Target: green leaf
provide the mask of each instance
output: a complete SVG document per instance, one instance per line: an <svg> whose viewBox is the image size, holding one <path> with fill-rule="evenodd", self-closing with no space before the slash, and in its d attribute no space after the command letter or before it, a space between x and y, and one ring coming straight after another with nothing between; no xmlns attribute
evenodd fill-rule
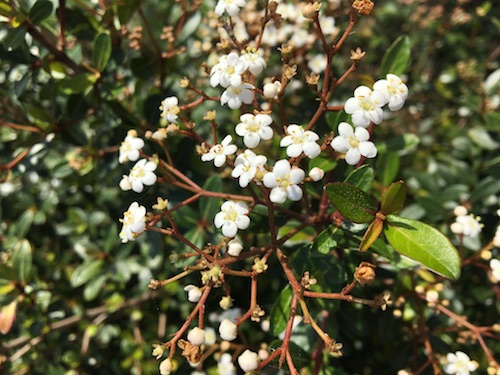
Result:
<svg viewBox="0 0 500 375"><path fill-rule="evenodd" d="M96 38L94 42L93 51L93 63L96 68L101 72L104 70L110 58L112 49L110 35L104 32L99 34Z"/></svg>
<svg viewBox="0 0 500 375"><path fill-rule="evenodd" d="M347 177L344 182L351 184L357 187L363 191L367 193L370 191L374 180L374 171L369 165L364 165L352 171Z"/></svg>
<svg viewBox="0 0 500 375"><path fill-rule="evenodd" d="M326 172L333 170L336 166L338 162L334 160L330 157L325 157L319 156L309 161L309 170L310 170L315 167L319 168Z"/></svg>
<svg viewBox="0 0 500 375"><path fill-rule="evenodd" d="M205 197L199 199L200 216L204 221L212 223L216 214L220 211L220 199ZM208 178L202 188L207 191L222 192L222 180L219 175L215 174Z"/></svg>
<svg viewBox="0 0 500 375"><path fill-rule="evenodd" d="M290 239L285 242L285 246L293 246L299 244L306 243L310 243L313 239L315 235L315 230L310 226L308 226L303 228L298 232L291 237ZM278 236L280 238L286 235L297 227L302 223L297 220L292 220L294 219L288 221L285 225L279 227Z"/></svg>
<svg viewBox="0 0 500 375"><path fill-rule="evenodd" d="M13 270L16 272L18 281L23 283L27 281L31 272L32 264L32 249L31 245L29 241L24 239L17 242L14 247L13 254L13 258L12 262Z"/></svg>
<svg viewBox="0 0 500 375"><path fill-rule="evenodd" d="M498 179L492 176L488 176L482 180L476 185L474 190L471 194L470 201L471 203L480 202L492 195L497 194L500 190L500 184L498 181Z"/></svg>
<svg viewBox="0 0 500 375"><path fill-rule="evenodd" d="M357 187L346 183L333 183L326 186L327 192L330 199L343 216L349 220L356 223L363 223L372 221L377 211L377 205L374 199Z"/></svg>
<svg viewBox="0 0 500 375"><path fill-rule="evenodd" d="M436 229L419 221L403 218L393 214L387 216L386 224L384 227L384 233L391 246L398 252L420 263L432 271L443 276L454 279L458 279L461 268L461 261L457 251L445 235Z"/></svg>
<svg viewBox="0 0 500 375"><path fill-rule="evenodd" d="M89 73L80 74L75 76L62 79L58 81L59 86L63 93L68 95L73 94L81 93L85 91L91 87L95 82L97 78L94 74Z"/></svg>
<svg viewBox="0 0 500 375"><path fill-rule="evenodd" d="M52 14L53 9L53 5L51 1L45 0L39 0L34 3L33 7L29 10L29 18L33 24L37 24L41 22L47 18Z"/></svg>
<svg viewBox="0 0 500 375"><path fill-rule="evenodd" d="M16 230L17 228L16 233L17 237L22 238L26 237L32 225L34 219L35 213L36 212L32 209L26 209L28 210L24 211L17 221Z"/></svg>
<svg viewBox="0 0 500 375"><path fill-rule="evenodd" d="M183 42L197 30L201 23L202 19L201 13L197 11L196 10L189 18L184 25L184 26L179 34L176 39L177 46Z"/></svg>
<svg viewBox="0 0 500 375"><path fill-rule="evenodd" d="M366 231L363 237L359 247L359 252L364 252L368 250L374 243L378 238L383 228L383 221L377 217L369 226Z"/></svg>
<svg viewBox="0 0 500 375"><path fill-rule="evenodd" d="M385 215L393 213L402 209L404 202L406 198L406 188L403 181L398 181L393 183L383 192L381 200L381 206L380 211Z"/></svg>
<svg viewBox="0 0 500 375"><path fill-rule="evenodd" d="M86 283L98 275L103 265L103 260L94 260L92 261L88 261L82 264L75 269L72 274L70 282L73 287L78 287Z"/></svg>
<svg viewBox="0 0 500 375"><path fill-rule="evenodd" d="M117 11L119 20L121 25L123 26L127 24L128 23L139 6L139 1L137 0L125 0L127 1L123 1L117 2Z"/></svg>
<svg viewBox="0 0 500 375"><path fill-rule="evenodd" d="M16 271L12 268L4 264L0 264L0 277L3 279L11 280L12 281L17 280L17 275Z"/></svg>
<svg viewBox="0 0 500 375"><path fill-rule="evenodd" d="M100 291L106 280L106 275L100 275L100 276L92 280L85 285L84 292L84 298L86 301L90 301L96 298Z"/></svg>
<svg viewBox="0 0 500 375"><path fill-rule="evenodd" d="M291 304L293 293L291 286L287 285L281 292L277 300L273 306L271 311L270 318L270 325L271 333L275 336L279 336L286 328L291 308Z"/></svg>
<svg viewBox="0 0 500 375"><path fill-rule="evenodd" d="M387 186L396 179L400 166L400 158L396 152L388 152L386 153L379 154L376 171L377 177L381 182L383 186Z"/></svg>
<svg viewBox="0 0 500 375"><path fill-rule="evenodd" d="M314 249L323 254L329 254L331 250L337 246L337 242L334 238L335 233L337 232L339 228L331 224L327 229L323 231L319 234L314 242Z"/></svg>
<svg viewBox="0 0 500 375"><path fill-rule="evenodd" d="M330 111L326 113L325 117L328 127L335 132L337 132L339 123L342 122L347 122L350 116L344 110L340 110L342 111L334 112Z"/></svg>
<svg viewBox="0 0 500 375"><path fill-rule="evenodd" d="M468 134L472 141L482 148L490 151L495 150L499 148L499 143L495 141L485 129L478 127L468 130Z"/></svg>
<svg viewBox="0 0 500 375"><path fill-rule="evenodd" d="M410 46L410 41L408 36L401 36L397 39L396 39L386 52L382 60L381 69L381 76L384 77L388 74L392 74L399 75L403 74L406 70L409 64L411 51Z"/></svg>
<svg viewBox="0 0 500 375"><path fill-rule="evenodd" d="M379 153L393 152L397 152L397 155L402 156L411 152L420 143L420 139L417 135L410 133L406 133L403 135L399 135L391 138L385 142L381 143L377 143L377 149Z"/></svg>

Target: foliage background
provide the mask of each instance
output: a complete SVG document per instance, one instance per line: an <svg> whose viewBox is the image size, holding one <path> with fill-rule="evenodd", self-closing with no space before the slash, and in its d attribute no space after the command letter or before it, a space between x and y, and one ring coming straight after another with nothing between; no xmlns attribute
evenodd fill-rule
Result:
<svg viewBox="0 0 500 375"><path fill-rule="evenodd" d="M120 244L118 219L136 195L122 192L117 185L125 169L117 163L117 148L129 129L154 129L159 123L158 107L163 96L176 95L188 101L177 81L183 76L195 76L206 58L196 42L212 33L208 25L199 25L201 15L214 8L214 1L204 1L197 12L189 13L184 28L173 47L160 38L164 25L175 26L184 15L179 5L168 1L111 1L103 3L63 0L56 2L19 1L14 6L0 2L0 180L0 245L2 249L0 272L0 306L17 299L17 315L10 331L3 336L0 344L1 372L16 374L157 373L158 362L151 355L151 344L163 340L180 325L190 310L180 283L154 293L148 290L149 277L168 278L180 267L171 255L184 249L153 233L147 233L135 243ZM387 149L375 162L378 181L404 179L410 188L404 215L433 225L448 234L454 205L464 202L485 224L481 241L470 241L459 250L464 258L470 257L493 237L498 222L500 162L499 146L500 130L498 71L500 14L493 1L399 1L378 1L372 15L361 20L345 51L359 46L368 53L350 82L343 86L339 101L361 82L368 83L377 78L382 56L397 36L408 35L413 55L406 79L411 95L405 109L379 129L382 139L402 140L396 136L413 134L401 151ZM344 346L344 358L331 360L332 369L324 369L322 374L393 374L403 368L418 368L425 360L420 339L428 329L434 350L442 354L463 349L484 368L488 367L479 345L473 339L442 329L443 317L423 315L420 302L411 298L416 276L391 267L380 272L378 282L361 292L369 296L390 287L398 295L410 295L399 317L350 304L328 303L317 308L329 310L328 328ZM487 262L479 260L464 265L460 281L443 281L451 309L478 325L493 325L498 319L498 286L489 282ZM210 203L201 201L199 206L179 212L179 222L200 245L216 238L209 216L196 213ZM211 170L204 168L193 150L193 142L173 137L167 145L178 164L192 170L193 178L203 184ZM163 185L141 195L141 203L150 207L159 195L178 202L184 198ZM285 281L272 275L261 289L273 291L260 302L268 312ZM50 49L57 44L58 15L61 9L66 30L67 56ZM353 270L329 270L324 279L341 286ZM110 34L111 49L107 65L105 47L96 48L98 34ZM139 49L133 47L133 27L144 26ZM341 9L334 15L341 29L349 20ZM161 58L161 50L175 51L183 45L187 49L169 58ZM210 104L192 112L193 121L200 121ZM311 112L298 100L292 101L298 114ZM500 352L499 343L488 341L492 352ZM235 285L244 296L249 285ZM249 336L254 344L267 338ZM123 24L130 30L127 36L119 30ZM208 304L217 305L217 296L211 296ZM496 85L490 74L496 71Z"/></svg>

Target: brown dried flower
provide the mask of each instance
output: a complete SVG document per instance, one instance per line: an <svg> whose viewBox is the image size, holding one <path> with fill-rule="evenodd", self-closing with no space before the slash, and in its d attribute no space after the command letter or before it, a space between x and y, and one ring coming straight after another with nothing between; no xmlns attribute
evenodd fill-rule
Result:
<svg viewBox="0 0 500 375"><path fill-rule="evenodd" d="M355 0L352 5L352 8L360 15L369 15L374 7L374 3L370 0Z"/></svg>
<svg viewBox="0 0 500 375"><path fill-rule="evenodd" d="M359 266L357 267L355 272L354 275L355 280L362 286L369 284L373 282L375 277L375 265L372 264L367 262L361 262Z"/></svg>

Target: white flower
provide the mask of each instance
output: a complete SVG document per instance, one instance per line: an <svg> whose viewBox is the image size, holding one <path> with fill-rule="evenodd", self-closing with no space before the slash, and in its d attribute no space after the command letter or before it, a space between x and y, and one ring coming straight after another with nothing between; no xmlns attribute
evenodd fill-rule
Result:
<svg viewBox="0 0 500 375"><path fill-rule="evenodd" d="M261 140L267 140L271 139L273 135L273 131L271 127L272 119L270 115L264 114L260 114L254 115L250 113L247 113L240 116L240 123L236 125L235 130L237 135L245 137L243 138L244 144L249 148L254 148L258 146Z"/></svg>
<svg viewBox="0 0 500 375"><path fill-rule="evenodd" d="M247 349L238 357L238 363L241 369L246 373L254 370L257 369L259 362L259 358L258 354Z"/></svg>
<svg viewBox="0 0 500 375"><path fill-rule="evenodd" d="M500 225L498 225L493 240L493 246L500 248Z"/></svg>
<svg viewBox="0 0 500 375"><path fill-rule="evenodd" d="M259 172L264 173L265 171L264 166L267 162L267 158L261 155L257 155L252 151L247 149L246 151L238 156L235 161L235 167L230 175L235 178L239 178L239 183L240 187L245 188L255 177Z"/></svg>
<svg viewBox="0 0 500 375"><path fill-rule="evenodd" d="M273 168L273 171L264 175L263 182L265 186L272 189L270 195L270 200L275 203L283 203L288 198L293 201L299 201L303 195L303 190L297 185L305 178L305 172L299 168L292 168L287 160L282 159L277 162Z"/></svg>
<svg viewBox="0 0 500 375"><path fill-rule="evenodd" d="M239 255L243 249L243 248L242 244L238 241L234 239L232 240L230 240L227 244L227 253L232 256L239 256Z"/></svg>
<svg viewBox="0 0 500 375"><path fill-rule="evenodd" d="M214 221L216 227L218 228L222 227L222 234L227 237L234 237L239 229L243 230L247 229L250 223L249 217L247 216L249 211L247 206L244 202L239 202L235 203L234 201L230 200L223 203L221 207L221 211L216 214Z"/></svg>
<svg viewBox="0 0 500 375"><path fill-rule="evenodd" d="M160 363L159 367L160 375L170 375L173 369L173 364L170 358L167 358Z"/></svg>
<svg viewBox="0 0 500 375"><path fill-rule="evenodd" d="M492 278L495 283L500 281L500 260L498 259L491 259L489 265L491 269L492 273Z"/></svg>
<svg viewBox="0 0 500 375"><path fill-rule="evenodd" d="M146 227L145 217L146 215L146 209L144 206L140 206L137 202L133 202L129 207L127 211L124 214L124 218L119 220L123 223L122 229L119 235L123 243L135 240L136 237L143 233Z"/></svg>
<svg viewBox="0 0 500 375"><path fill-rule="evenodd" d="M241 85L235 86L229 86L222 94L220 99L221 101L221 105L225 105L227 103L231 109L237 109L241 107L242 103L249 104L253 102L254 96L253 90L254 86L248 83L241 83Z"/></svg>
<svg viewBox="0 0 500 375"><path fill-rule="evenodd" d="M265 60L263 59L261 50L257 51L254 49L247 49L246 53L243 53L240 58L245 64L245 68L251 72L251 74L255 76L261 73L265 69L267 65Z"/></svg>
<svg viewBox="0 0 500 375"><path fill-rule="evenodd" d="M303 151L306 156L312 159L319 155L321 152L320 146L316 142L320 138L315 132L303 129L301 126L292 124L287 127L286 132L288 135L283 138L280 143L280 147L287 147L286 152L289 157L298 157Z"/></svg>
<svg viewBox="0 0 500 375"><path fill-rule="evenodd" d="M163 100L161 104L160 109L162 112L162 117L167 121L171 123L176 123L178 118L178 113L180 112L180 108L178 106L178 98L174 96L170 97L168 97Z"/></svg>
<svg viewBox="0 0 500 375"><path fill-rule="evenodd" d="M376 124L381 124L383 117L383 111L381 107L386 104L386 100L385 96L382 92L370 90L367 86L361 86L354 90L354 97L349 98L346 102L344 108L345 112L352 115L352 121L355 126L368 127L370 121Z"/></svg>
<svg viewBox="0 0 500 375"><path fill-rule="evenodd" d="M218 362L217 367L219 375L235 375L237 374L236 369L232 361L232 355L228 353L223 353Z"/></svg>
<svg viewBox="0 0 500 375"><path fill-rule="evenodd" d="M240 8L244 7L246 4L245 0L219 0L215 8L215 13L219 16L221 16L225 11L228 15L232 16L236 16L240 10Z"/></svg>
<svg viewBox="0 0 500 375"><path fill-rule="evenodd" d="M201 160L205 162L213 160L216 167L221 167L225 162L228 155L234 154L237 150L237 146L229 143L233 140L232 139L231 135L227 135L220 144L215 144L209 151L209 152L201 156Z"/></svg>
<svg viewBox="0 0 500 375"><path fill-rule="evenodd" d="M145 144L143 140L137 136L137 132L134 130L130 130L124 140L121 144L119 150L120 151L119 156L119 163L123 164L124 162L129 161L136 161L140 155L139 151L143 148Z"/></svg>
<svg viewBox="0 0 500 375"><path fill-rule="evenodd" d="M228 319L224 319L221 323L219 327L219 333L222 339L228 341L233 341L237 336L237 325Z"/></svg>
<svg viewBox="0 0 500 375"><path fill-rule="evenodd" d="M124 191L128 191L132 189L132 186L129 178L127 175L123 175L122 178L122 179L119 184L119 187Z"/></svg>
<svg viewBox="0 0 500 375"><path fill-rule="evenodd" d="M188 301L195 303L199 301L202 295L202 292L200 288L194 285L190 284L184 287L184 292L185 290L188 294Z"/></svg>
<svg viewBox="0 0 500 375"><path fill-rule="evenodd" d="M216 333L214 329L210 327L206 327L205 330L205 345L212 345L216 342L217 338Z"/></svg>
<svg viewBox="0 0 500 375"><path fill-rule="evenodd" d="M373 87L376 91L382 92L385 96L386 101L390 110L395 111L400 110L403 106L408 96L408 88L398 76L393 74L387 74L386 79L383 79L376 82Z"/></svg>
<svg viewBox="0 0 500 375"><path fill-rule="evenodd" d="M276 99L282 88L282 85L280 81L276 81L271 83L266 83L263 87L263 94L266 98L271 99Z"/></svg>
<svg viewBox="0 0 500 375"><path fill-rule="evenodd" d="M205 343L205 332L204 330L199 328L200 327L195 327L189 331L187 337L188 340L191 344L196 346L200 346Z"/></svg>
<svg viewBox="0 0 500 375"><path fill-rule="evenodd" d="M314 182L320 181L324 177L325 173L325 171L320 168L316 167L315 167L311 169L308 175Z"/></svg>
<svg viewBox="0 0 500 375"><path fill-rule="evenodd" d="M134 166L131 170L128 177L129 182L133 191L140 193L143 191L144 185L148 186L152 186L157 180L157 176L152 172L157 169L157 165L155 162L149 161L146 159L140 159ZM127 184L121 182L122 187L127 187Z"/></svg>
<svg viewBox="0 0 500 375"><path fill-rule="evenodd" d="M459 205L455 207L453 213L454 211L455 216L462 216L467 215L468 211L467 208L461 205Z"/></svg>
<svg viewBox="0 0 500 375"><path fill-rule="evenodd" d="M338 152L347 152L345 159L349 165L353 165L357 164L362 156L369 158L374 158L377 154L377 150L373 142L369 141L370 134L365 128L357 127L354 131L351 125L345 122L341 122L338 127L338 136L335 137L331 143L331 147Z"/></svg>
<svg viewBox="0 0 500 375"><path fill-rule="evenodd" d="M243 74L246 69L246 64L240 57L237 53L231 52L230 54L221 56L221 57L218 63L212 67L210 74L211 76L210 81L210 85L213 87L220 85L225 88L229 86L238 86L242 84L241 74Z"/></svg>
<svg viewBox="0 0 500 375"><path fill-rule="evenodd" d="M444 372L448 374L465 375L469 375L469 373L476 370L478 366L475 361L471 361L469 357L466 353L459 351L455 353L451 353L447 354L447 364L443 368Z"/></svg>
<svg viewBox="0 0 500 375"><path fill-rule="evenodd" d="M308 66L311 71L317 74L323 73L327 66L327 57L323 54L318 54L311 58L308 62Z"/></svg>
<svg viewBox="0 0 500 375"><path fill-rule="evenodd" d="M322 32L326 35L329 35L333 34L337 32L337 28L335 26L335 21L334 17L320 17L319 20Z"/></svg>
<svg viewBox="0 0 500 375"><path fill-rule="evenodd" d="M475 217L471 214L469 215L465 215L457 216L456 222L451 225L451 229L454 234L459 234L473 238L477 237L482 230L482 224L479 223L480 217Z"/></svg>

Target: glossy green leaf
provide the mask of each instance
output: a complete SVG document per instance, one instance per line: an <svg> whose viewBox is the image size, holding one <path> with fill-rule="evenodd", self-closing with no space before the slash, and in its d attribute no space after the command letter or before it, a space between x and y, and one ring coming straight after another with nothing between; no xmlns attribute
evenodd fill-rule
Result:
<svg viewBox="0 0 500 375"><path fill-rule="evenodd" d="M386 75L389 74L401 75L405 72L410 62L410 56L411 52L410 45L410 41L408 36L401 36L397 39L396 39L386 52L382 60L381 69L381 76L385 78Z"/></svg>
<svg viewBox="0 0 500 375"><path fill-rule="evenodd" d="M369 165L364 165L356 169L351 172L344 181L346 183L352 184L360 189L365 192L368 193L371 189L374 179L374 171Z"/></svg>
<svg viewBox="0 0 500 375"><path fill-rule="evenodd" d="M41 22L47 18L52 14L53 9L53 5L51 1L45 0L37 0L32 7L29 12L29 16L30 20L33 24L37 24Z"/></svg>
<svg viewBox="0 0 500 375"><path fill-rule="evenodd" d="M212 223L216 214L220 211L220 199L205 197L199 199L200 214L200 218L208 222ZM203 189L209 191L218 192L222 192L222 180L218 174L216 174L209 177L203 185Z"/></svg>
<svg viewBox="0 0 500 375"><path fill-rule="evenodd" d="M306 243L310 243L313 239L315 235L315 230L310 226L308 226L303 228L295 234L288 240L285 243L286 246L293 246L299 244ZM280 226L278 233L278 239L286 235L291 231L298 227L301 223L297 220L293 220L288 221L285 225Z"/></svg>
<svg viewBox="0 0 500 375"><path fill-rule="evenodd" d="M326 229L319 234L314 242L314 249L322 254L329 254L331 250L337 246L337 242L335 239L335 234L339 229L337 226L331 225Z"/></svg>
<svg viewBox="0 0 500 375"><path fill-rule="evenodd" d="M30 242L25 239L17 242L13 250L12 266L17 275L18 282L26 282L30 275L32 267L32 248Z"/></svg>
<svg viewBox="0 0 500 375"><path fill-rule="evenodd" d="M369 226L366 231L363 237L359 247L359 251L364 252L368 250L373 244L377 240L381 233L383 228L383 221L377 217Z"/></svg>
<svg viewBox="0 0 500 375"><path fill-rule="evenodd" d="M457 251L445 235L436 229L419 221L403 218L393 214L389 214L384 229L385 236L393 248L398 252L420 263L429 269L439 274L452 279L458 279L461 268L461 261Z"/></svg>
<svg viewBox="0 0 500 375"><path fill-rule="evenodd" d="M294 341L290 341L288 345L288 350L292 358L294 365L297 369L301 369L307 365L311 359L310 357L310 353L305 350L301 346L296 344ZM279 348L282 344L282 340L275 340L271 342L270 347L271 349L275 349ZM288 367L285 360L284 369ZM279 355L275 360L276 363L279 359Z"/></svg>
<svg viewBox="0 0 500 375"><path fill-rule="evenodd" d="M397 178L400 166L400 158L396 152L385 152L387 153L382 153L377 156L377 168L375 169L377 178L383 185L383 186L387 186L393 181Z"/></svg>
<svg viewBox="0 0 500 375"><path fill-rule="evenodd" d="M403 181L398 181L391 184L383 193L381 200L381 206L380 211L384 214L388 214L393 213L402 209L404 202L406 198L406 189L405 185Z"/></svg>
<svg viewBox="0 0 500 375"><path fill-rule="evenodd" d="M353 185L344 183L333 183L326 186L327 193L330 199L343 216L349 220L358 223L363 223L372 221L377 211L377 206L376 201L362 190Z"/></svg>
<svg viewBox="0 0 500 375"><path fill-rule="evenodd" d="M342 122L347 122L350 116L343 110L341 111L335 112L330 111L326 113L325 117L328 127L336 134L338 130L338 125Z"/></svg>
<svg viewBox="0 0 500 375"><path fill-rule="evenodd" d="M500 144L492 138L490 134L483 128L479 127L469 129L468 134L471 140L480 147L484 149L492 151L498 149L500 146Z"/></svg>
<svg viewBox="0 0 500 375"><path fill-rule="evenodd" d="M279 336L286 328L291 308L291 304L293 293L291 286L287 285L281 292L278 298L272 308L270 315L270 325L271 333L275 336Z"/></svg>
<svg viewBox="0 0 500 375"><path fill-rule="evenodd" d="M334 160L330 157L322 157L321 155L309 161L309 170L310 170L315 167L319 168L326 172L333 170L336 166L338 162Z"/></svg>
<svg viewBox="0 0 500 375"><path fill-rule="evenodd" d="M94 42L93 55L93 63L96 68L100 71L104 70L110 58L112 49L110 37L108 33L100 33L96 38Z"/></svg>
<svg viewBox="0 0 500 375"><path fill-rule="evenodd" d="M128 23L139 6L139 0L128 0L126 1L117 1L117 6L116 4L118 16L121 25L125 25Z"/></svg>
<svg viewBox="0 0 500 375"><path fill-rule="evenodd" d="M98 275L103 265L103 260L93 260L91 261L87 261L76 268L73 272L71 276L71 285L74 287L78 287L85 284Z"/></svg>
<svg viewBox="0 0 500 375"><path fill-rule="evenodd" d="M81 93L89 89L94 84L96 80L96 75L88 73L83 73L85 74L80 74L75 76L62 79L58 82L60 88L64 94L74 94Z"/></svg>

